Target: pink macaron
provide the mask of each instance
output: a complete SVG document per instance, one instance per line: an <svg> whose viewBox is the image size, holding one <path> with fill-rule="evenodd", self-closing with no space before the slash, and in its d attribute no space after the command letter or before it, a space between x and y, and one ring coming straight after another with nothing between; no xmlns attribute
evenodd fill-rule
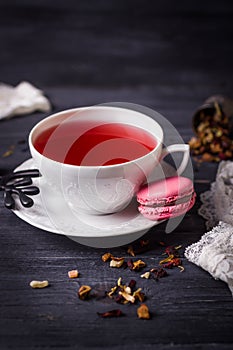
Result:
<svg viewBox="0 0 233 350"><path fill-rule="evenodd" d="M193 182L188 178L183 177L179 176L175 176L161 180L145 185L141 188L137 194L137 200L140 204L138 208L139 212L145 217L151 220L157 221L171 218L185 214L189 210L191 209L195 202L196 195L193 186Z"/></svg>

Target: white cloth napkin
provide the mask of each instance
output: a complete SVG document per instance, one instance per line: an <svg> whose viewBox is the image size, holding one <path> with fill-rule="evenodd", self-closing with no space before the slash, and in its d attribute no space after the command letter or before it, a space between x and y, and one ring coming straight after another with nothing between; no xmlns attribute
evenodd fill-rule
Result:
<svg viewBox="0 0 233 350"><path fill-rule="evenodd" d="M199 241L186 248L185 253L186 258L190 261L201 267L207 271L216 279L220 279L227 283L233 295L233 162L229 161L222 161L219 166L215 182L211 184L211 189L201 195L202 206L199 210L199 214L203 216L207 220L206 225L208 229L212 228L213 229L203 235Z"/></svg>
<svg viewBox="0 0 233 350"><path fill-rule="evenodd" d="M43 94L43 92L32 85L29 82L23 81L15 87L0 82L0 119L12 117L18 115L27 114L36 111L48 112L51 108L51 105L49 101Z"/></svg>

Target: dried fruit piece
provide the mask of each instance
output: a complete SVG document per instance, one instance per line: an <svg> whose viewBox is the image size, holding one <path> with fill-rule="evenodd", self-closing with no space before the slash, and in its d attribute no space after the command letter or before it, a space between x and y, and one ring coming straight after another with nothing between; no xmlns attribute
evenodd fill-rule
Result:
<svg viewBox="0 0 233 350"><path fill-rule="evenodd" d="M118 286L122 288L123 288L123 285L121 284L122 280L122 277L119 277L117 281L117 286Z"/></svg>
<svg viewBox="0 0 233 350"><path fill-rule="evenodd" d="M112 310L105 312L102 313L98 312L97 313L100 317L104 318L119 317L124 315L122 311L119 309L116 309Z"/></svg>
<svg viewBox="0 0 233 350"><path fill-rule="evenodd" d="M83 300L87 299L91 290L91 287L87 285L83 285L79 288L78 293L78 295L81 300Z"/></svg>
<svg viewBox="0 0 233 350"><path fill-rule="evenodd" d="M136 260L138 261L133 262L133 270L139 270L147 265L146 264L145 262L141 260Z"/></svg>
<svg viewBox="0 0 233 350"><path fill-rule="evenodd" d="M132 245L130 245L127 250L127 253L134 257L135 257L135 253Z"/></svg>
<svg viewBox="0 0 233 350"><path fill-rule="evenodd" d="M146 304L142 304L139 308L138 306L137 313L138 317L141 319L150 319L150 315L149 310Z"/></svg>
<svg viewBox="0 0 233 350"><path fill-rule="evenodd" d="M145 294L141 292L141 288L139 288L133 293L133 298L134 296L135 300L140 300L138 301L143 302L145 298Z"/></svg>
<svg viewBox="0 0 233 350"><path fill-rule="evenodd" d="M135 301L135 297L131 295L124 291L120 291L119 294L120 295L128 302L134 303Z"/></svg>
<svg viewBox="0 0 233 350"><path fill-rule="evenodd" d="M112 258L112 254L108 252L109 253L104 253L106 254L102 255L102 261L104 262L106 262L111 259L109 258Z"/></svg>
<svg viewBox="0 0 233 350"><path fill-rule="evenodd" d="M68 277L71 278L77 278L79 274L78 270L70 270L72 271L68 271Z"/></svg>
<svg viewBox="0 0 233 350"><path fill-rule="evenodd" d="M144 261L140 260L135 261L133 262L131 258L129 261L128 259L127 266L132 270L139 270L147 265L146 264Z"/></svg>
<svg viewBox="0 0 233 350"><path fill-rule="evenodd" d="M114 286L114 288L113 286L109 292L107 292L107 294L111 299L113 295L116 291L118 287L119 286Z"/></svg>
<svg viewBox="0 0 233 350"><path fill-rule="evenodd" d="M166 258L160 261L159 264L161 265L165 263L170 262L174 257L174 255L172 254L170 255Z"/></svg>
<svg viewBox="0 0 233 350"><path fill-rule="evenodd" d="M177 267L181 270L179 271L182 272L186 269L182 266L180 265Z"/></svg>
<svg viewBox="0 0 233 350"><path fill-rule="evenodd" d="M139 277L143 278L148 279L150 278L150 272L148 271L146 272Z"/></svg>
<svg viewBox="0 0 233 350"><path fill-rule="evenodd" d="M110 267L119 268L123 265L124 261L124 258L123 258L119 260L113 259L110 261Z"/></svg>
<svg viewBox="0 0 233 350"><path fill-rule="evenodd" d="M50 283L46 280L42 281L38 281L34 280L30 282L30 286L33 288L44 288L48 286L49 284Z"/></svg>

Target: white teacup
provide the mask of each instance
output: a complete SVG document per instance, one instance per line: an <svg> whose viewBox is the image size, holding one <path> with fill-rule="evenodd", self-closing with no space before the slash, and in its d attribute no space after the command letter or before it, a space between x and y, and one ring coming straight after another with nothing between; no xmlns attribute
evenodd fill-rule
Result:
<svg viewBox="0 0 233 350"><path fill-rule="evenodd" d="M76 212L82 211L89 214L107 214L117 212L122 210L128 205L139 188L146 180L152 171L167 154L174 152L183 152L183 158L177 172L178 176L182 173L186 167L189 159L189 146L185 144L174 144L162 149L163 143L163 131L160 125L153 119L139 112L127 109L117 107L101 106L94 106L67 110L55 114L42 120L31 131L29 137L29 147L36 166L40 171L48 186L52 186L59 191L72 210ZM155 141L155 147L144 155L119 164L109 165L77 165L68 164L52 159L37 150L35 146L35 140L39 139L42 132L56 125L60 128L70 121L79 123L88 121L97 125L112 123L127 125L142 129L150 135ZM65 155L68 150L69 146L61 150ZM76 141L71 136L70 146ZM81 130L78 137L86 130ZM53 134L48 142L52 140ZM116 150L118 140L116 140Z"/></svg>

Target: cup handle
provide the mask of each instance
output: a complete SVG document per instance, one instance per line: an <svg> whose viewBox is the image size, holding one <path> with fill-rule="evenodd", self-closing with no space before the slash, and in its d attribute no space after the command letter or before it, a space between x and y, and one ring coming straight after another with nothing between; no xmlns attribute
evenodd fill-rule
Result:
<svg viewBox="0 0 233 350"><path fill-rule="evenodd" d="M174 145L170 145L163 149L160 157L160 161L168 155L168 154L176 152L183 152L183 158L177 170L177 174L180 175L181 175L183 171L184 171L188 163L189 159L189 145L187 144L172 144Z"/></svg>

